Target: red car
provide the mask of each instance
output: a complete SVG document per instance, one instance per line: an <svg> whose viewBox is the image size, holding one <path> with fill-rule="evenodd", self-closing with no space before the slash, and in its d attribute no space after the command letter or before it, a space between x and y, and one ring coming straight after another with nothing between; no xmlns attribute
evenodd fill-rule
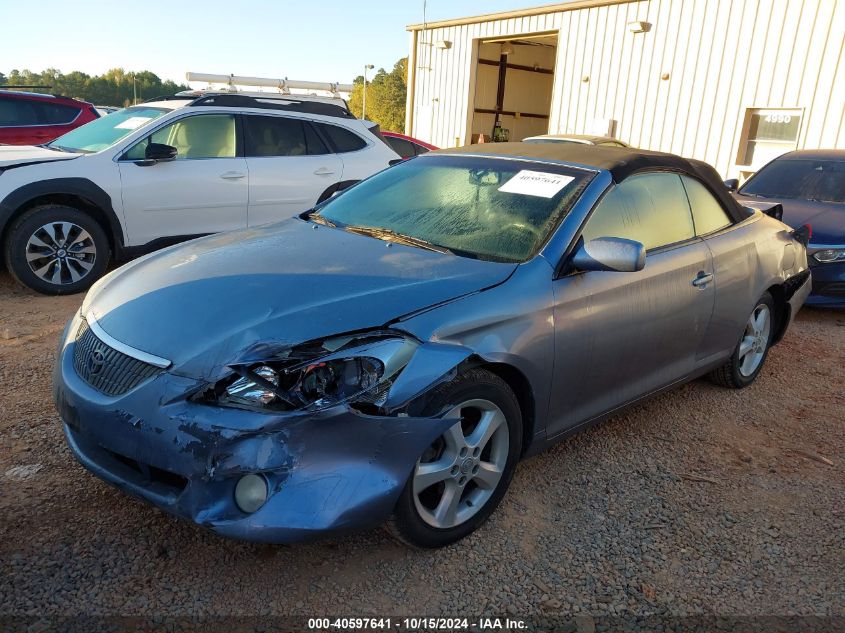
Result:
<svg viewBox="0 0 845 633"><path fill-rule="evenodd" d="M45 94L8 90L0 90L0 143L19 145L39 145L51 141L75 128L98 118L99 114L92 104L67 97Z"/></svg>
<svg viewBox="0 0 845 633"><path fill-rule="evenodd" d="M440 148L414 138L401 134L393 132L381 131L381 135L391 148L404 159L405 159Z"/></svg>

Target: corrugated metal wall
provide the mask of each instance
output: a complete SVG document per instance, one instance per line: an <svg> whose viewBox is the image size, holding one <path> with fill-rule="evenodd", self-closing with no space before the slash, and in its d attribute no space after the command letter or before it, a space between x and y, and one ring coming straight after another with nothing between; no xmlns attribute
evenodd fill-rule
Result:
<svg viewBox="0 0 845 633"><path fill-rule="evenodd" d="M726 177L738 175L737 159L747 108L794 108L802 110L798 148L845 147L845 0L641 0L532 16L434 28L412 33L411 46L416 48L416 65L409 78L415 84L409 99L409 134L445 147L469 142L478 41L488 38L559 30L550 125L550 132L575 133L594 132L595 119L614 119L616 137L639 147L672 152L709 161ZM641 20L653 25L648 33L631 33L627 24ZM444 39L452 42L452 47L444 51L433 44Z"/></svg>

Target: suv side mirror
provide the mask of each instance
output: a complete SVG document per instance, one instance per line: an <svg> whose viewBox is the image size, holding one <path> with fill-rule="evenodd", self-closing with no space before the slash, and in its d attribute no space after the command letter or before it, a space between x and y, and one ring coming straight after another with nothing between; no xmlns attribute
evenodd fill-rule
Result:
<svg viewBox="0 0 845 633"><path fill-rule="evenodd" d="M733 192L737 191L739 184L738 179L729 179L724 181L725 186L729 192Z"/></svg>
<svg viewBox="0 0 845 633"><path fill-rule="evenodd" d="M601 237L579 245L575 252L571 262L574 267L581 271L601 271L634 272L641 270L645 267L645 249L642 243L624 238L610 237Z"/></svg>
<svg viewBox="0 0 845 633"><path fill-rule="evenodd" d="M145 152L145 158L147 161L160 162L165 162L174 160L176 158L178 151L175 147L165 144L150 142L147 146Z"/></svg>

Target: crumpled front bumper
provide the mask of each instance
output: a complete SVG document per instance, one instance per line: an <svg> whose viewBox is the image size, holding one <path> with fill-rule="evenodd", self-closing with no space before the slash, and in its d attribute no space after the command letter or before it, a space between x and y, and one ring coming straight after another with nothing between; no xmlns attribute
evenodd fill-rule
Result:
<svg viewBox="0 0 845 633"><path fill-rule="evenodd" d="M65 343L54 371L54 394L69 446L82 465L106 481L171 513L232 538L271 542L291 542L372 527L388 517L419 456L429 444L457 420L365 415L344 405L314 413L269 414L210 406L188 401L185 396L200 387L200 383L165 371L118 398L104 395L86 384L73 369L73 342ZM239 478L246 473L261 473L268 483L269 495L264 505L252 514L243 513L234 502L234 489Z"/></svg>

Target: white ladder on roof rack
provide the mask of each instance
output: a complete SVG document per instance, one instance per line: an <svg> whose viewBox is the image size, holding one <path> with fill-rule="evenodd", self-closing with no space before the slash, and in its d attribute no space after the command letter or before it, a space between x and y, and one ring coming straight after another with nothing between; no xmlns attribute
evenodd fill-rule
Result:
<svg viewBox="0 0 845 633"><path fill-rule="evenodd" d="M329 92L338 97L340 92L351 93L354 85L337 83L304 81L274 78L266 78L191 72L186 72L187 81L215 83L225 83L233 89L237 86L269 87L276 88L283 94L288 94L291 89L320 90Z"/></svg>

